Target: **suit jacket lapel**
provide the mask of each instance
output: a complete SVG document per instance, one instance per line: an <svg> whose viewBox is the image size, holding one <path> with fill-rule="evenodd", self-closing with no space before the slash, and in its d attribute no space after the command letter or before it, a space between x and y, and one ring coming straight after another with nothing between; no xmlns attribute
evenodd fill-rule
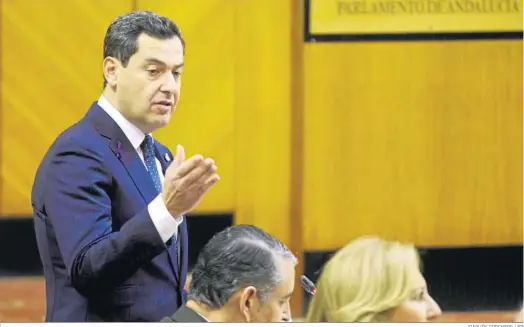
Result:
<svg viewBox="0 0 524 327"><path fill-rule="evenodd" d="M155 143L155 152L156 158L160 161L163 175L165 175L166 170L171 163L172 159L169 152L161 150L156 142Z"/></svg>
<svg viewBox="0 0 524 327"><path fill-rule="evenodd" d="M153 181L138 154L116 122L101 108L95 102L88 111L87 116L93 123L101 135L110 139L110 148L125 168L146 203L150 203L158 194L154 185Z"/></svg>
<svg viewBox="0 0 524 327"><path fill-rule="evenodd" d="M158 194L151 177L140 157L130 143L126 138L124 142L118 139L112 141L110 147L126 169L129 175L133 180L133 181L140 192L146 203L150 203ZM127 144L123 146L123 151L118 148L121 143Z"/></svg>
<svg viewBox="0 0 524 327"><path fill-rule="evenodd" d="M187 276L188 262L188 243L187 222L185 216L183 221L180 225L178 230L178 234L180 239L179 243L180 249L180 271L181 281L184 276ZM179 285L181 294L185 286L185 281L182 281Z"/></svg>

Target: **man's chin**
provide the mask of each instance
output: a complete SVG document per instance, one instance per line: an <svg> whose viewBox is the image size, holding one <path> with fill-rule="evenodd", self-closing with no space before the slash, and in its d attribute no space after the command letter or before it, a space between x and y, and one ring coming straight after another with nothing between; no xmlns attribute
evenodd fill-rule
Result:
<svg viewBox="0 0 524 327"><path fill-rule="evenodd" d="M169 124L170 120L168 117L154 117L153 119L149 119L145 124L146 130L142 130L145 134L151 133Z"/></svg>
<svg viewBox="0 0 524 327"><path fill-rule="evenodd" d="M156 128L160 128L165 126L168 125L171 119L171 115L169 114L165 115L158 115L154 118L153 125L157 126L156 127Z"/></svg>

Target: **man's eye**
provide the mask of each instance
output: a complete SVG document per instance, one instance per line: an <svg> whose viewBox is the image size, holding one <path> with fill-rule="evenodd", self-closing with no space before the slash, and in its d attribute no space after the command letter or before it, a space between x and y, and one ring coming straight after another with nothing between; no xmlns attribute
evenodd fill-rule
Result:
<svg viewBox="0 0 524 327"><path fill-rule="evenodd" d="M156 69L149 69L147 70L149 75L152 76L153 76L157 75L159 71Z"/></svg>

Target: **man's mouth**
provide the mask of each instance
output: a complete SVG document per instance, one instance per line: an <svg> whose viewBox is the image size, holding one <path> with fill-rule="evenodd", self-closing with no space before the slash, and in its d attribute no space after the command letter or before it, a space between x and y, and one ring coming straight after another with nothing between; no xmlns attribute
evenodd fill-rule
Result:
<svg viewBox="0 0 524 327"><path fill-rule="evenodd" d="M164 101L157 101L153 103L156 106L160 108L161 108L162 113L166 113L172 110L174 104L172 101L166 100L162 100Z"/></svg>

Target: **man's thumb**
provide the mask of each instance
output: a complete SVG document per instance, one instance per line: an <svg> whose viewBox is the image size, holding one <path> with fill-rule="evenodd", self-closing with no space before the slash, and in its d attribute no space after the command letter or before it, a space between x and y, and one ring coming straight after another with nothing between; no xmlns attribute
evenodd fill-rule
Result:
<svg viewBox="0 0 524 327"><path fill-rule="evenodd" d="M177 149L175 158L174 160L174 164L178 166L180 166L185 160L185 153L184 149L182 145L177 145Z"/></svg>

